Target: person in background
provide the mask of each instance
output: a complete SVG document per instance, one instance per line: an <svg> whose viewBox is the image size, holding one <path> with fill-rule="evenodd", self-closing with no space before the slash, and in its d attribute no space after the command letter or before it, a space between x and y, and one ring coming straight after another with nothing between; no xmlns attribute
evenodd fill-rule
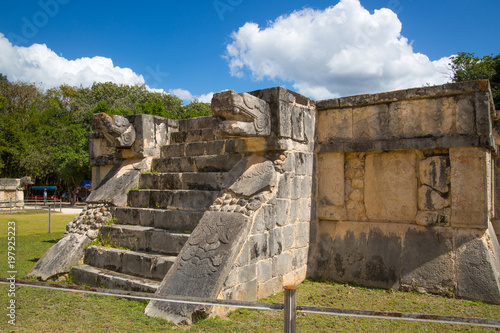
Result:
<svg viewBox="0 0 500 333"><path fill-rule="evenodd" d="M44 205L48 204L47 203L47 189L45 188L43 193Z"/></svg>

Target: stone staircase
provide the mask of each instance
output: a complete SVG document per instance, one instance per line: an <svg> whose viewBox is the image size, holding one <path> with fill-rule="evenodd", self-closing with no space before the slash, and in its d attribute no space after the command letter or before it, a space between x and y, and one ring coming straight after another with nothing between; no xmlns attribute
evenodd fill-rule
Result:
<svg viewBox="0 0 500 333"><path fill-rule="evenodd" d="M128 191L128 207L117 207L115 213L116 224L106 225L101 228L101 236L104 242L109 242L116 247L91 246L86 249L83 265L73 267L72 271L75 282L87 285L136 291L155 292L205 211L211 206L218 195L226 173L243 157L245 143L241 140L216 138L212 130L214 119L209 117L180 121L179 132L171 133L171 144L163 147L161 151L161 157L153 160L152 168L153 172L141 174L139 188Z"/></svg>

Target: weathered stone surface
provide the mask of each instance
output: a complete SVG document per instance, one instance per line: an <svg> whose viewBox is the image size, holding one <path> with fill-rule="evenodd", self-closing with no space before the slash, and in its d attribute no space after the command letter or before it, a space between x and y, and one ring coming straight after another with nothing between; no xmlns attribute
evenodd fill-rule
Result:
<svg viewBox="0 0 500 333"><path fill-rule="evenodd" d="M442 193L445 193L449 191L450 176L450 172L449 159L443 156L434 156L424 160L420 162L419 171L420 178L419 179L421 183L427 185L432 188Z"/></svg>
<svg viewBox="0 0 500 333"><path fill-rule="evenodd" d="M318 201L319 207L318 216L325 219L340 220L345 219L344 186L344 154L340 153L333 153L331 154L320 154L318 158L318 185Z"/></svg>
<svg viewBox="0 0 500 333"><path fill-rule="evenodd" d="M488 232L482 234L474 230L458 230L456 237L456 258L457 282L458 286L457 293L459 297L470 299L479 300L490 303L500 304L500 261L498 258L499 253L493 250L496 248L491 244L493 235Z"/></svg>
<svg viewBox="0 0 500 333"><path fill-rule="evenodd" d="M449 199L445 198L438 192L434 190L430 187L426 185L420 187L418 194L418 205L419 209L424 210L439 210L449 206Z"/></svg>
<svg viewBox="0 0 500 333"><path fill-rule="evenodd" d="M353 134L352 109L336 109L334 110L322 111L318 113L317 135L320 142L325 143L339 141L352 140Z"/></svg>
<svg viewBox="0 0 500 333"><path fill-rule="evenodd" d="M491 163L491 158L490 154L486 149L476 148L450 148L451 177L451 206L452 210L451 221L451 227L480 228L486 229L488 226L489 214L492 199L490 195L491 183L491 175L490 171Z"/></svg>
<svg viewBox="0 0 500 333"><path fill-rule="evenodd" d="M437 211L418 211L416 218L416 222L418 225L425 226L431 226L435 224L438 220L439 214Z"/></svg>
<svg viewBox="0 0 500 333"><path fill-rule="evenodd" d="M243 159L230 171L222 185L223 188L227 188L238 195L246 197L250 197L255 195L262 191L272 189L277 183L277 175L272 162L271 161L259 156L253 155L252 157Z"/></svg>
<svg viewBox="0 0 500 333"><path fill-rule="evenodd" d="M414 221L417 211L417 189L416 166L416 155L412 152L390 152L386 153L371 153L366 155L365 194L366 213L369 219L378 220L407 220Z"/></svg>
<svg viewBox="0 0 500 333"><path fill-rule="evenodd" d="M107 203L116 206L124 206L127 202L127 191L132 188L138 186L141 172L149 169L151 161L149 158L136 160L134 159L125 160L115 164L106 176L92 192L86 200L87 203Z"/></svg>
<svg viewBox="0 0 500 333"><path fill-rule="evenodd" d="M77 283L105 288L154 293L157 289L160 283L154 280L132 276L109 270L97 268L86 265L82 265L80 266L76 266L72 268L72 273L73 277Z"/></svg>
<svg viewBox="0 0 500 333"><path fill-rule="evenodd" d="M91 242L90 238L85 235L75 234L70 234L51 247L37 262L28 274L28 278L41 278L42 280L46 280L58 274L69 272L72 266L76 265L84 255L84 248Z"/></svg>
<svg viewBox="0 0 500 333"><path fill-rule="evenodd" d="M231 270L249 232L251 225L247 217L238 213L206 212L191 236L188 242L179 255L173 267L163 281L158 291L159 293L177 295L185 295L203 297L216 297L220 292L224 282ZM155 301L150 303L146 309L146 314L150 316L159 316L175 322L191 321L194 313L201 310L200 306L173 304Z"/></svg>
<svg viewBox="0 0 500 333"><path fill-rule="evenodd" d="M99 113L93 115L92 125L93 129L103 134L112 145L119 148L130 147L134 144L136 137L136 132L134 126L127 118L117 115L110 116L105 113Z"/></svg>
<svg viewBox="0 0 500 333"><path fill-rule="evenodd" d="M213 116L219 119L220 123L218 129L221 133L229 135L253 135L268 136L271 132L270 108L268 103L256 97L246 93L239 94L231 90L214 94L212 101L212 108Z"/></svg>
<svg viewBox="0 0 500 333"><path fill-rule="evenodd" d="M453 251L453 235L452 231L446 228L434 228L430 229L418 227L406 229L404 239L403 250L401 256L401 285L407 288L412 289L417 286L423 288L428 292L443 294L455 291L456 285L454 274Z"/></svg>

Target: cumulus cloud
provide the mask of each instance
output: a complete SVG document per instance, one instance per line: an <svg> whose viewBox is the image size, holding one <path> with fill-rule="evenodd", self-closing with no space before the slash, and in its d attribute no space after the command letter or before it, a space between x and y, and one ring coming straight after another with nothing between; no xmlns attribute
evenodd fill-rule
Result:
<svg viewBox="0 0 500 333"><path fill-rule="evenodd" d="M304 9L278 18L263 29L254 23L247 23L232 34L232 43L227 46L226 56L229 62L230 71L233 76L242 77L249 73L255 80L276 79L292 82L294 89L303 94L318 99L322 99L364 93L370 93L421 86L427 84L441 84L449 81L448 56L432 62L426 55L414 52L412 46L401 33L402 24L394 12L386 8L375 10L373 15L363 7L358 0L341 0L338 4L322 10Z"/></svg>
<svg viewBox="0 0 500 333"><path fill-rule="evenodd" d="M187 90L181 89L172 89L168 91L172 94L176 96L183 100L187 101L191 101L195 99L197 99L199 102L210 103L214 93L212 92L198 96L193 95L192 93Z"/></svg>
<svg viewBox="0 0 500 333"><path fill-rule="evenodd" d="M110 82L133 85L145 83L143 76L135 73L130 68L121 68L113 65L113 61L108 58L96 56L92 58L85 57L74 60L69 60L59 56L45 45L38 44L34 44L28 47L13 46L5 36L0 33L0 72L8 76L9 80L15 81L20 80L30 82L40 83L45 88L49 88L61 85L63 83L74 86L89 86L96 82Z"/></svg>

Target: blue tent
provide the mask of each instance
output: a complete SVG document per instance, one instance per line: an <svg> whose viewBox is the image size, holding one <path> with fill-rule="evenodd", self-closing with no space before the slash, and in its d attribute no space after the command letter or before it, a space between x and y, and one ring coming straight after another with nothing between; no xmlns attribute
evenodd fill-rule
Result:
<svg viewBox="0 0 500 333"><path fill-rule="evenodd" d="M92 182L89 180L85 180L81 182L80 181L79 187L92 187Z"/></svg>

